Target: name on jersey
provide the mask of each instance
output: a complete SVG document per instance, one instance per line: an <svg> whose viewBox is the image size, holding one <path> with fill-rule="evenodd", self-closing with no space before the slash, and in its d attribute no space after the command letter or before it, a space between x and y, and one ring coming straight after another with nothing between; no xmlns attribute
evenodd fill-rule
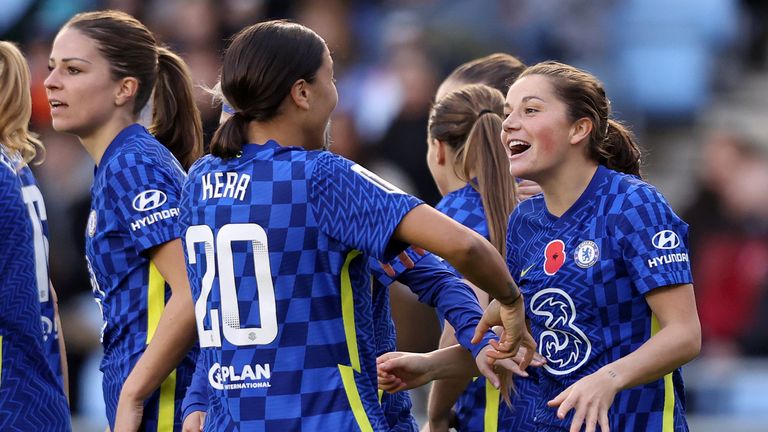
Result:
<svg viewBox="0 0 768 432"><path fill-rule="evenodd" d="M244 365L239 371L235 369L235 366L222 366L218 363L214 363L209 370L208 377L210 385L215 389L220 390L227 390L253 388L267 388L271 387L269 380L271 377L271 371L270 364L256 364L252 365L248 364Z"/></svg>
<svg viewBox="0 0 768 432"><path fill-rule="evenodd" d="M251 181L251 177L246 174L240 174L233 172L216 172L203 175L201 179L202 183L202 200L206 200L212 198L219 198L226 197L240 200L244 200L246 191Z"/></svg>
<svg viewBox="0 0 768 432"><path fill-rule="evenodd" d="M664 264L668 264L676 262L689 262L689 257L687 253L677 253L673 254L670 254L657 257L651 258L647 260L648 266L649 268L653 268Z"/></svg>
<svg viewBox="0 0 768 432"><path fill-rule="evenodd" d="M152 213L137 220L136 220L130 224L132 231L138 230L161 220L179 216L179 208L172 208L170 209L166 209Z"/></svg>

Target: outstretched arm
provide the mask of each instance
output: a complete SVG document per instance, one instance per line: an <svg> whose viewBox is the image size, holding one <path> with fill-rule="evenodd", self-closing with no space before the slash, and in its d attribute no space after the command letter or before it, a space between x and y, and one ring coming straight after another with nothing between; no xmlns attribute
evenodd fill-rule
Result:
<svg viewBox="0 0 768 432"><path fill-rule="evenodd" d="M396 239L428 250L444 258L450 263L468 280L497 299L499 306L485 312L483 323L491 325L477 330L473 342L478 343L490 327L496 324L504 325L506 332L506 339L501 347L503 351L514 354L522 342L533 351L536 345L526 332L523 302L520 291L510 275L502 258L489 242L481 236L428 206L420 205L410 211L401 221L394 233Z"/></svg>

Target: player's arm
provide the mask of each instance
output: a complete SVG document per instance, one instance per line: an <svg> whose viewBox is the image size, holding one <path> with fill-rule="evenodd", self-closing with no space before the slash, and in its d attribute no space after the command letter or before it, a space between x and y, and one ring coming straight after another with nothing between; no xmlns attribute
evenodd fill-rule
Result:
<svg viewBox="0 0 768 432"><path fill-rule="evenodd" d="M547 404L552 407L559 407L557 412L558 418L564 418L570 409L575 409L571 431L581 430L582 423L586 422L587 430L594 430L595 423L599 423L603 430L607 430L608 424L607 413L616 393L622 390L657 380L691 360L698 355L701 347L701 330L697 312L692 284L679 284L655 289L646 294L646 300L658 322L658 331L638 349L626 356L603 367L596 372L578 381Z"/></svg>
<svg viewBox="0 0 768 432"><path fill-rule="evenodd" d="M68 366L65 343L63 331L60 318L57 295L51 282L49 281L51 300L53 303L55 324L58 329L58 344L60 353L60 357L62 376L62 381L64 392L69 404L68 370Z"/></svg>
<svg viewBox="0 0 768 432"><path fill-rule="evenodd" d="M535 343L528 333L525 324L523 300L519 289L509 273L503 259L492 245L480 235L447 217L431 207L420 204L405 215L395 230L393 237L397 240L417 246L430 251L444 258L468 280L497 299L498 304L486 310L475 333L474 342L479 342L485 333L494 325L501 324L505 325L506 337L502 350L515 354L521 343L530 349L531 355L535 349Z"/></svg>
<svg viewBox="0 0 768 432"><path fill-rule="evenodd" d="M450 419L453 407L461 394L471 382L471 377L437 380L433 384L429 394L428 405L428 417L432 430L439 428L447 427ZM458 343L454 328L450 322L446 321L441 336L439 344L439 348L443 348L452 346ZM467 281L463 281L473 290L481 308L484 309L488 306L489 300L488 294L479 289Z"/></svg>
<svg viewBox="0 0 768 432"><path fill-rule="evenodd" d="M171 288L172 294L164 309L152 340L124 383L119 400L115 430L137 430L141 417L144 400L159 387L162 382L180 362L194 344L197 336L196 331L194 309L186 269L181 240L175 239L149 249L149 257Z"/></svg>

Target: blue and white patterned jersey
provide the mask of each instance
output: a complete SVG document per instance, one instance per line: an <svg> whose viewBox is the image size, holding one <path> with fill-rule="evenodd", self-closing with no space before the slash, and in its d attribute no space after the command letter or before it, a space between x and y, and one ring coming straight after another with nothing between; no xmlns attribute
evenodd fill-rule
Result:
<svg viewBox="0 0 768 432"><path fill-rule="evenodd" d="M206 421L207 430L277 431L352 430L387 430L387 421L378 400L371 282L369 256L387 260L405 247L389 239L404 216L422 202L405 194L359 166L331 153L286 147L271 140L263 145L247 144L239 157L227 159L205 156L193 166L183 190L181 209L189 276L194 298L201 348L211 368L207 374L212 395Z"/></svg>
<svg viewBox="0 0 768 432"><path fill-rule="evenodd" d="M521 203L511 216L508 231L507 262L525 297L532 333L547 363L540 371L540 396L536 410L537 423L544 427L569 427L573 411L562 421L556 418L556 409L547 407L546 403L579 379L636 350L658 330L658 324L645 299L645 295L655 288L692 282L687 245L688 226L674 213L661 195L651 186L634 177L599 166L593 178L579 199L559 218L548 213L542 196L536 196ZM685 431L683 384L679 369L659 380L619 392L609 412L610 430Z"/></svg>
<svg viewBox="0 0 768 432"><path fill-rule="evenodd" d="M478 431L489 432L513 430L523 432L534 431L533 414L536 387L533 378L514 377L517 393L512 395L512 407L507 406L500 398L500 392L491 385L484 377L480 376L472 381L458 399L454 407L456 413L459 431ZM446 194L437 205L436 209L486 238L490 240L488 227L480 193L468 182L464 187Z"/></svg>
<svg viewBox="0 0 768 432"><path fill-rule="evenodd" d="M102 336L105 354L100 368L104 371L104 393L109 424L113 424L117 402L122 385L154 334L171 290L147 254L149 249L180 237L178 222L180 193L185 174L175 157L141 125L134 124L121 131L108 146L96 170L94 183L91 189L91 210L86 230L86 255L95 297L102 310L104 321ZM156 422L180 430L180 404L194 368L196 350L192 350L145 406L144 418L148 428Z"/></svg>
<svg viewBox="0 0 768 432"><path fill-rule="evenodd" d="M19 164L4 151L0 151L0 308L0 409L0 430L27 430L70 431L69 410L61 383L51 368L45 351L41 331L41 305L36 272L35 239L29 211L25 203L22 184L17 172Z"/></svg>
<svg viewBox="0 0 768 432"><path fill-rule="evenodd" d="M33 238L35 254L35 265L37 286L41 309L41 316L44 352L55 375L63 388L63 374L61 366L61 355L59 343L59 329L56 322L54 302L49 275L48 253L49 253L48 217L42 194L37 186L35 178L29 166L25 165L18 173L21 180L23 197L28 210L33 230Z"/></svg>

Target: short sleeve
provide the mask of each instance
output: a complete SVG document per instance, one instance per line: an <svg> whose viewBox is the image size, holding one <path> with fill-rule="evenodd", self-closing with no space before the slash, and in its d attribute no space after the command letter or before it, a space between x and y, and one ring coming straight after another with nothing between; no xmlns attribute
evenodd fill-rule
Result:
<svg viewBox="0 0 768 432"><path fill-rule="evenodd" d="M654 188L645 186L628 193L616 223L616 238L628 273L639 292L643 295L655 288L678 284L693 283L688 252L688 225L677 216L663 197Z"/></svg>
<svg viewBox="0 0 768 432"><path fill-rule="evenodd" d="M320 230L331 237L348 246L380 259L388 261L407 246L389 241L391 236L405 215L423 202L416 198L405 193L359 165L331 153L324 153L317 158L312 173L310 191L310 205Z"/></svg>
<svg viewBox="0 0 768 432"><path fill-rule="evenodd" d="M114 206L115 214L120 217L138 252L141 252L174 239L180 237L179 216L179 203L183 174L176 172L178 168L170 165L166 166L158 160L151 158L146 158L134 153L120 154L110 160L106 169L107 191Z"/></svg>

